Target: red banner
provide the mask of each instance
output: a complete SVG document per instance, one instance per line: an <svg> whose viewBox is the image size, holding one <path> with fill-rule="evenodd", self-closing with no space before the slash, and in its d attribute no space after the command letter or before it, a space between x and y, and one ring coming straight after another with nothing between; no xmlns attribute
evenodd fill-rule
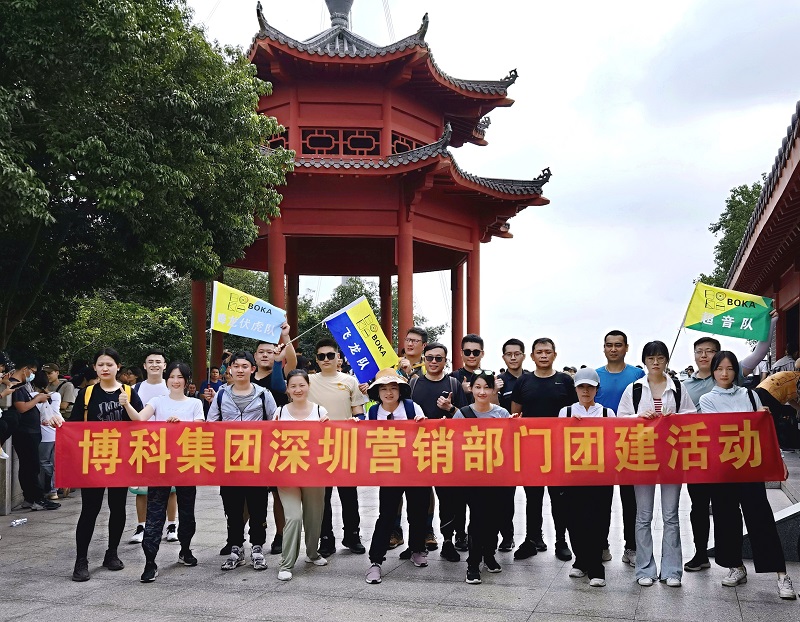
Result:
<svg viewBox="0 0 800 622"><path fill-rule="evenodd" d="M451 486L528 485L589 485L783 480L783 468L771 415L765 412L670 416L648 421L640 418L534 419L485 419L367 422L278 422L148 423L117 422L66 423L56 434L56 477L58 487L92 487L162 485L384 486L445 485Z"/></svg>

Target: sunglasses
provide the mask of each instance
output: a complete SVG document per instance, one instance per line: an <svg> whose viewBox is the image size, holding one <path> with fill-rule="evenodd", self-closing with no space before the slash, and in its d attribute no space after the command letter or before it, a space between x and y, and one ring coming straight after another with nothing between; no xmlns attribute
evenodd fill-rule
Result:
<svg viewBox="0 0 800 622"><path fill-rule="evenodd" d="M490 370L488 370L476 369L473 373L474 376L495 376L495 372Z"/></svg>
<svg viewBox="0 0 800 622"><path fill-rule="evenodd" d="M479 349L475 349L471 350L469 349L465 349L463 350L462 351L464 356L469 356L476 357L480 356L482 351Z"/></svg>
<svg viewBox="0 0 800 622"><path fill-rule="evenodd" d="M427 362L441 362L445 360L445 357L440 355L427 355L424 357Z"/></svg>
<svg viewBox="0 0 800 622"><path fill-rule="evenodd" d="M317 360L320 361L329 360L333 360L337 357L337 353L335 352L329 352L325 353L318 353L317 356Z"/></svg>

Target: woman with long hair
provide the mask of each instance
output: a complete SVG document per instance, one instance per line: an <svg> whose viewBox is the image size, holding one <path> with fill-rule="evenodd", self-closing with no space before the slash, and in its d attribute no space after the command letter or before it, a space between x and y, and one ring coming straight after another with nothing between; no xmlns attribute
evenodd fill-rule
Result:
<svg viewBox="0 0 800 622"><path fill-rule="evenodd" d="M743 514L752 548L754 565L757 573L776 572L780 599L795 600L796 596L791 579L787 574L784 554L763 482L714 483L711 494L714 517L715 563L729 569L728 575L722 579L722 586L733 587L747 582L747 573L743 563L741 553L743 540L742 519ZM744 412L769 409L761 404L758 394L746 388L734 385L740 373L740 365L735 354L729 351L720 351L712 358L711 369L715 384L711 391L700 398L700 411L704 413ZM787 473L784 463L784 478Z"/></svg>

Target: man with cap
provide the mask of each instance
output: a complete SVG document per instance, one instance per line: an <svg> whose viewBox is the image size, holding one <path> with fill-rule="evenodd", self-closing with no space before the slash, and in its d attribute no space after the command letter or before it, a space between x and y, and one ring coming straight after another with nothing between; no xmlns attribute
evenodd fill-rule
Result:
<svg viewBox="0 0 800 622"><path fill-rule="evenodd" d="M567 523L575 559L569 577L580 578L588 575L590 587L602 587L606 585L603 563L603 555L607 534L607 525L611 511L611 503L613 495L613 486L574 486L566 488ZM594 417L616 417L614 411L594 401L600 385L599 375L593 368L582 368L575 373L574 382L579 402L562 408L558 416L579 420Z"/></svg>
<svg viewBox="0 0 800 622"><path fill-rule="evenodd" d="M393 487L381 486L379 492L379 514L375 527L369 551L370 565L365 576L366 584L377 584L382 582L381 565L388 549L391 533L395 523L398 505L405 492L407 502L407 511L409 522L409 543L411 551L411 562L418 567L427 567L427 552L425 542L428 508L431 491L430 487ZM369 409L366 418L373 421L402 420L422 421L426 418L421 408L410 399L411 390L406 380L393 369L386 369L379 372L367 391L368 397L377 403ZM354 416L355 420L364 420L364 414Z"/></svg>
<svg viewBox="0 0 800 622"><path fill-rule="evenodd" d="M47 375L48 384L47 389L48 392L57 392L61 396L60 409L60 414L66 419L70 418L72 408L77 391L73 384L68 380L59 377L60 368L57 364L51 363L43 366L42 369Z"/></svg>

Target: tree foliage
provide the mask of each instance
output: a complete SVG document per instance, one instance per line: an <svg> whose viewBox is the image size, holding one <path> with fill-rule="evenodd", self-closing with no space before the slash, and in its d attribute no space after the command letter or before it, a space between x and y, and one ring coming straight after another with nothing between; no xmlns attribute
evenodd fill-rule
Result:
<svg viewBox="0 0 800 622"><path fill-rule="evenodd" d="M749 220L756 206L766 178L766 174L762 174L761 181L757 181L750 185L741 185L731 189L730 194L725 203L725 209L718 220L710 225L709 229L718 239L714 253L715 264L714 271L709 275L701 273L697 280L716 287L723 287L745 233Z"/></svg>
<svg viewBox="0 0 800 622"><path fill-rule="evenodd" d="M282 129L275 120L256 113L258 98L269 93L270 86L255 77L255 68L238 50L209 44L201 30L191 25L185 0L13 0L0 11L0 228L0 244L8 260L0 278L0 348L5 346L14 330L33 308L40 309L43 292L55 304L69 305L82 296L92 297L96 291L126 292L169 291L180 274L208 279L242 255L258 234L253 215L265 220L277 215L280 196L273 187L283 183L293 155L283 150L266 153L258 148Z"/></svg>

